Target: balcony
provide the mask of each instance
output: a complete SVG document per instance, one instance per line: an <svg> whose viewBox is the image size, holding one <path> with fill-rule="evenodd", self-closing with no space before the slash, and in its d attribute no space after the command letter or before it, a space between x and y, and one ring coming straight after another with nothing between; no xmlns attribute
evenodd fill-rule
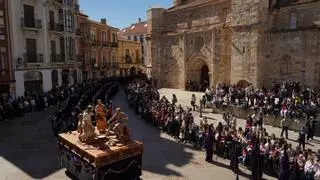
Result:
<svg viewBox="0 0 320 180"><path fill-rule="evenodd" d="M25 53L24 56L24 62L27 63L43 63L44 61L43 54L31 53Z"/></svg>
<svg viewBox="0 0 320 180"><path fill-rule="evenodd" d="M35 19L33 20L29 19L21 18L21 27L25 29L32 30L38 30L42 29L42 21L39 19Z"/></svg>
<svg viewBox="0 0 320 180"><path fill-rule="evenodd" d="M56 53L50 55L50 59L51 57L50 62L55 63L65 62L63 61L65 60L61 58L65 56L63 54L62 56L59 54L54 54Z"/></svg>
<svg viewBox="0 0 320 180"><path fill-rule="evenodd" d="M69 61L75 61L77 59L76 55L69 55Z"/></svg>
<svg viewBox="0 0 320 180"><path fill-rule="evenodd" d="M97 40L90 40L90 45L93 46L101 46L101 42Z"/></svg>
<svg viewBox="0 0 320 180"><path fill-rule="evenodd" d="M76 12L80 12L80 6L77 4L75 4L75 10Z"/></svg>
<svg viewBox="0 0 320 180"><path fill-rule="evenodd" d="M101 45L104 47L118 47L118 43L116 42L106 42L102 41Z"/></svg>
<svg viewBox="0 0 320 180"><path fill-rule="evenodd" d="M64 30L64 25L62 24L50 22L48 28L49 26L49 31L63 32Z"/></svg>
<svg viewBox="0 0 320 180"><path fill-rule="evenodd" d="M111 68L113 69L117 69L119 67L119 63L113 62L111 64Z"/></svg>
<svg viewBox="0 0 320 180"><path fill-rule="evenodd" d="M84 56L82 55L77 55L77 60L76 58L77 62L84 62Z"/></svg>
<svg viewBox="0 0 320 180"><path fill-rule="evenodd" d="M81 34L81 29L79 28L77 28L75 33L76 33L77 36L81 36L82 32Z"/></svg>

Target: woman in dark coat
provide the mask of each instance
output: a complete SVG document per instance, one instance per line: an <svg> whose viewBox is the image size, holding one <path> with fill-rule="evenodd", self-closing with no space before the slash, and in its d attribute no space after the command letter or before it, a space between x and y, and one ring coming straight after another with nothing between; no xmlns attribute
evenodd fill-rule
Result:
<svg viewBox="0 0 320 180"><path fill-rule="evenodd" d="M289 178L290 171L289 170L289 157L287 153L287 148L285 144L283 151L283 154L280 159L280 175L279 180L288 180Z"/></svg>
<svg viewBox="0 0 320 180"><path fill-rule="evenodd" d="M213 156L213 143L214 139L213 134L213 128L212 130L213 126L211 125L210 125L205 136L204 147L206 151L206 159L204 159L208 162L212 162Z"/></svg>

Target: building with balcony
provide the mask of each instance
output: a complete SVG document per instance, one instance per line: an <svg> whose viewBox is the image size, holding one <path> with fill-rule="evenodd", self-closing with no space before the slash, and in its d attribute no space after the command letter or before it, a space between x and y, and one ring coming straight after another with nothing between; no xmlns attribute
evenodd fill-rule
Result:
<svg viewBox="0 0 320 180"><path fill-rule="evenodd" d="M124 39L126 39L130 41L133 41L140 42L142 47L142 54L141 52L142 63L148 70L148 75L151 76L151 68L152 68L150 59L148 58L147 49L148 49L146 37L147 37L147 25L148 27L147 21L143 21L139 18L137 23L134 23L130 26L123 29L119 32L119 36L124 37Z"/></svg>
<svg viewBox="0 0 320 180"><path fill-rule="evenodd" d="M2 0L4 1L0 1L0 101L1 103L1 98L2 96L5 100L7 98L10 93L12 95L15 91L14 75L13 74L11 60L10 62L11 56L10 35L10 31L9 26L10 22L9 21L8 8L8 4L9 0Z"/></svg>
<svg viewBox="0 0 320 180"><path fill-rule="evenodd" d="M76 20L79 13L79 6L78 0L16 0L14 1L9 1L9 9L11 37L12 53L12 61L16 83L16 96L22 96L27 91L39 90L48 91L57 85L68 84L73 84L82 80L82 68L83 58L78 54L79 50L77 45L80 40L78 25Z"/></svg>
<svg viewBox="0 0 320 180"><path fill-rule="evenodd" d="M102 18L100 22L90 20L88 16L82 13L80 13L78 17L78 23L80 26L81 36L81 40L79 44L81 51L82 56L84 59L84 64L83 68L84 78L88 79L93 78L99 78L108 76L112 76L117 74L117 67L116 67L118 47L118 40L117 33L119 29L107 25L107 20Z"/></svg>
<svg viewBox="0 0 320 180"><path fill-rule="evenodd" d="M118 43L119 41L118 56L118 62L117 60L118 66L119 76L124 76L135 75L138 71L142 71L146 72L145 66L143 66L142 45L143 44L137 41L128 40L123 37L119 37Z"/></svg>

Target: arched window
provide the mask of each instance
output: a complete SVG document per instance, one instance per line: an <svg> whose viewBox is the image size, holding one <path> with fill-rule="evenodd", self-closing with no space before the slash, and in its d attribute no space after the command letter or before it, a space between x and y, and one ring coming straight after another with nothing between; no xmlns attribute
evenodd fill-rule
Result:
<svg viewBox="0 0 320 180"><path fill-rule="evenodd" d="M286 55L284 56L283 56L280 62L280 73L281 75L285 75L290 74L290 67L291 69L290 64L290 60L292 59L288 56Z"/></svg>
<svg viewBox="0 0 320 180"><path fill-rule="evenodd" d="M298 18L298 14L296 12L292 12L290 18L290 29L296 29L297 28Z"/></svg>

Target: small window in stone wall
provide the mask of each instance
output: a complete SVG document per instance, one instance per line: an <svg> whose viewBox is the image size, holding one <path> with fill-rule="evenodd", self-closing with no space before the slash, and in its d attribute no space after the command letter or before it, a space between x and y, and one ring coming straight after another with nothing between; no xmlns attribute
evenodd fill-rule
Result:
<svg viewBox="0 0 320 180"><path fill-rule="evenodd" d="M283 56L280 61L280 74L282 75L286 75L290 74L291 70L290 68L292 68L290 65L291 58L288 56Z"/></svg>
<svg viewBox="0 0 320 180"><path fill-rule="evenodd" d="M298 14L296 12L292 12L290 18L290 29L297 29L298 19Z"/></svg>

